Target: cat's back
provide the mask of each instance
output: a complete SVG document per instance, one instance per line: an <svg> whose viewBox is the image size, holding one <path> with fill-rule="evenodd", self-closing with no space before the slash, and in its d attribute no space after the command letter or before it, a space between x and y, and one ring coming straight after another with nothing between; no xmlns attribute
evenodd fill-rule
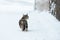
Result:
<svg viewBox="0 0 60 40"><path fill-rule="evenodd" d="M23 24L27 24L27 20L20 19L22 20L19 21L19 25Z"/></svg>

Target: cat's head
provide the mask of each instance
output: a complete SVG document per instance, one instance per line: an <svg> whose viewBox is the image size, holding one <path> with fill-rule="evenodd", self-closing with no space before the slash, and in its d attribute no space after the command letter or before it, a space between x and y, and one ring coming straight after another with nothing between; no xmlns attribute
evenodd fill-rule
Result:
<svg viewBox="0 0 60 40"><path fill-rule="evenodd" d="M28 14L24 14L26 15L23 14L23 17L24 19L28 19L29 18Z"/></svg>

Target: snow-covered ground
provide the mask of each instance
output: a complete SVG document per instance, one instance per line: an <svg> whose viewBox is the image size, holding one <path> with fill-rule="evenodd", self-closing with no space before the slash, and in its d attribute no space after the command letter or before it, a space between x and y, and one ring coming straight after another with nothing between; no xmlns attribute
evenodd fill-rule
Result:
<svg viewBox="0 0 60 40"><path fill-rule="evenodd" d="M9 2L5 5L5 3L4 4L2 3L0 4L0 40L60 40L60 22L47 11L37 11L37 10L35 11L33 10L33 5L30 5L30 6L29 5L24 5L24 4L23 5L21 4L20 6L19 3L15 3L15 2L13 2L11 3L11 2ZM20 30L19 25L18 25L19 19L22 17L22 15L28 13L29 16L28 25L29 28L28 29L29 31L28 32L23 32ZM8 3L9 3L9 4ZM12 4L13 3L13 4ZM7 4L8 4L8 5ZM17 5L18 4L18 5Z"/></svg>

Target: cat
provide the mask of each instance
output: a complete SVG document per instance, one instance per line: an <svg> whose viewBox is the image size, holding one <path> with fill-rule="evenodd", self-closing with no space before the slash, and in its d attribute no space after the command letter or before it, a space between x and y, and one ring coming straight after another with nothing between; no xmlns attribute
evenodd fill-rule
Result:
<svg viewBox="0 0 60 40"><path fill-rule="evenodd" d="M26 15L22 15L24 16L19 20L19 25L23 32L24 31L28 31L28 26L27 19L29 19L29 17L27 13Z"/></svg>

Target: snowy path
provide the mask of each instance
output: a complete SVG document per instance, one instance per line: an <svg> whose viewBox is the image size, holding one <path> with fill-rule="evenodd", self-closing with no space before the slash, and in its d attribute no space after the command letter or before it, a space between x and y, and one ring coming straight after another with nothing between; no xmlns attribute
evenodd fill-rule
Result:
<svg viewBox="0 0 60 40"><path fill-rule="evenodd" d="M18 14L13 11L13 12L10 13L16 13L14 14L5 14L8 13L10 12L7 12L4 14L0 14L0 40L60 40L59 36L60 38L60 25L58 24L60 24L52 15L48 14L48 12L47 11L39 12L36 11L32 12L29 13L29 21L28 19L29 27L29 31L27 32L22 32L19 27L18 23L18 19L19 21L21 14L22 16L21 12L20 15L18 12Z"/></svg>

